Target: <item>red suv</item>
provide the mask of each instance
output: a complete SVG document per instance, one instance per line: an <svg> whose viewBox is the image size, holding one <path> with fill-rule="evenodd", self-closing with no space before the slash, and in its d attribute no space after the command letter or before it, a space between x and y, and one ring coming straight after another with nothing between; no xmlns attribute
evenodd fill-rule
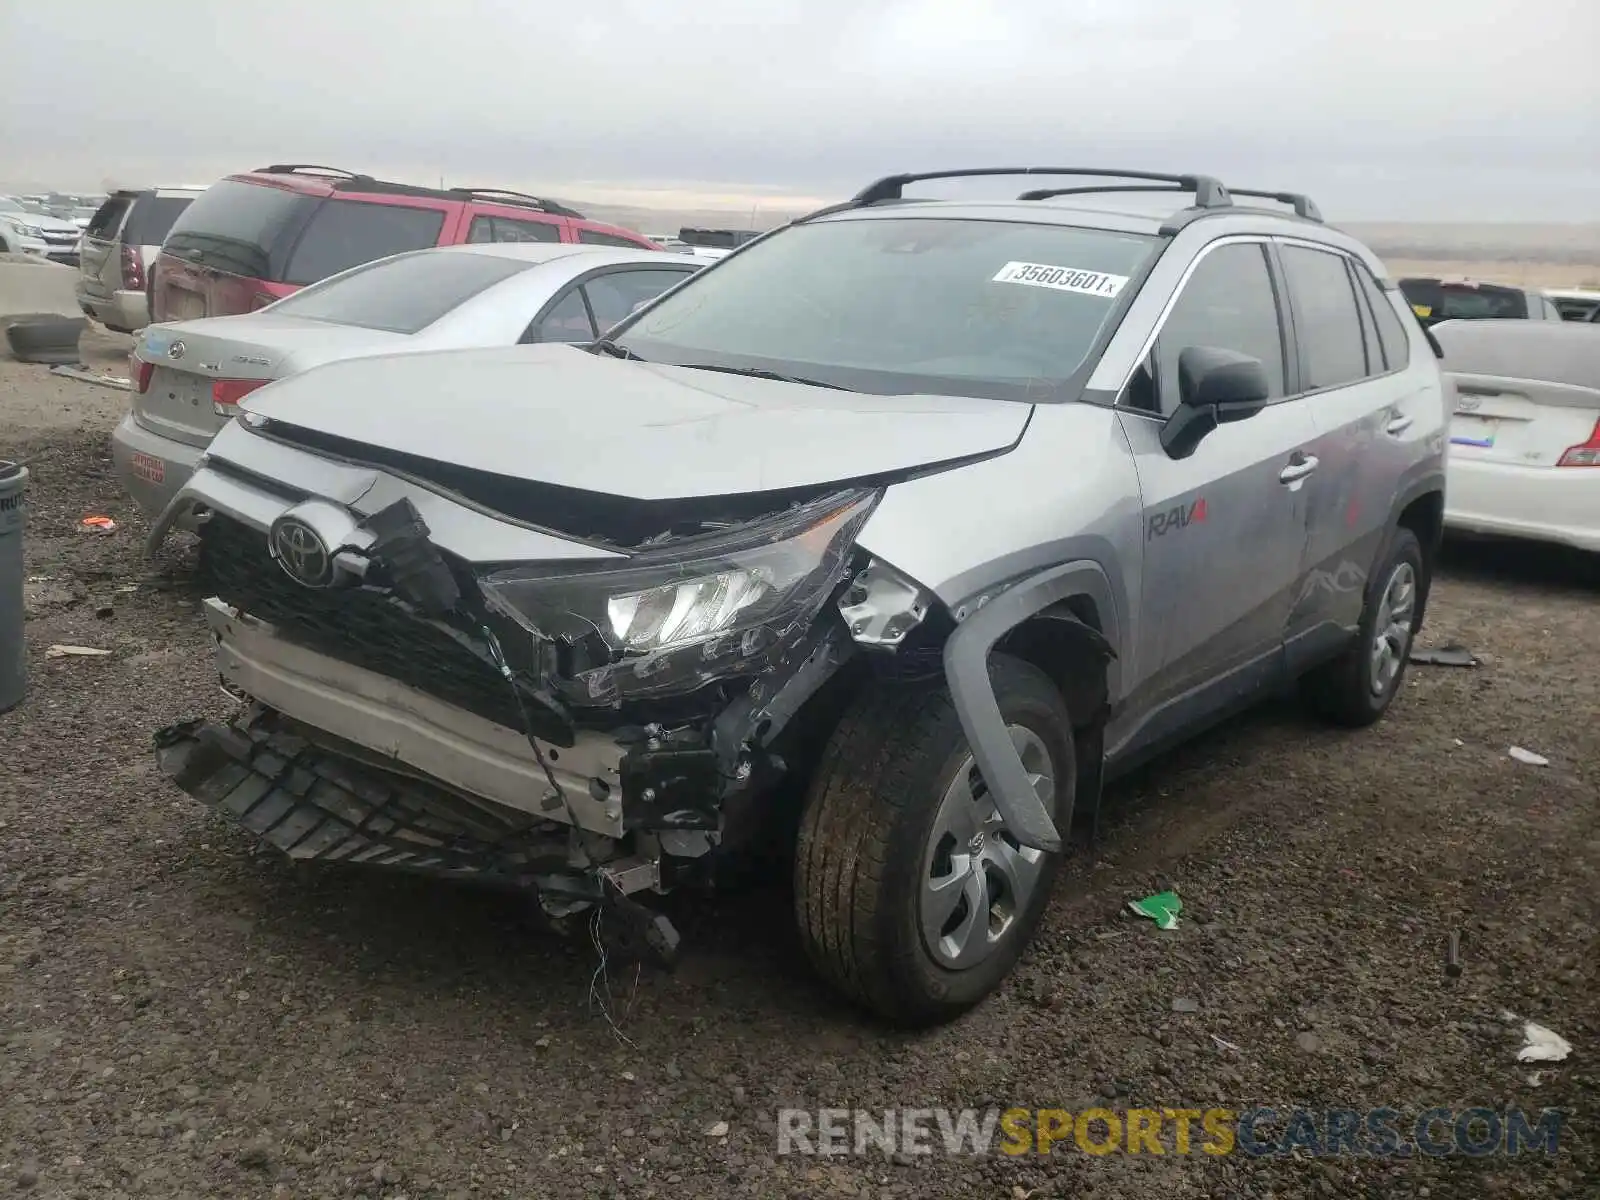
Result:
<svg viewBox="0 0 1600 1200"><path fill-rule="evenodd" d="M473 188L436 189L388 182L335 169L304 164L281 164L227 177L208 188L175 222L150 273L151 320L158 322L243 313L260 308L305 286L347 269L395 253L441 245L482 242L577 242L645 249L660 249L642 234L590 220L560 204L510 191Z"/></svg>

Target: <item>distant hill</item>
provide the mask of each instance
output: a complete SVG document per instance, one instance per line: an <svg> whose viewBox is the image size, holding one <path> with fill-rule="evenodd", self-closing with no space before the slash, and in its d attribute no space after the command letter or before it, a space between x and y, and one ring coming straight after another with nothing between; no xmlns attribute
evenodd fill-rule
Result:
<svg viewBox="0 0 1600 1200"><path fill-rule="evenodd" d="M1427 261L1434 260L1516 263L1534 262L1563 265L1600 267L1600 223L1546 224L1349 223L1343 227L1369 244L1381 256Z"/></svg>
<svg viewBox="0 0 1600 1200"><path fill-rule="evenodd" d="M1600 268L1600 222L1565 224L1497 223L1342 222L1333 221L1368 243L1380 256L1416 261L1499 263L1540 263ZM768 229L808 210L765 202L751 220L750 210L712 209L658 209L591 203L576 199L570 202L591 217L649 233L673 233L683 226Z"/></svg>

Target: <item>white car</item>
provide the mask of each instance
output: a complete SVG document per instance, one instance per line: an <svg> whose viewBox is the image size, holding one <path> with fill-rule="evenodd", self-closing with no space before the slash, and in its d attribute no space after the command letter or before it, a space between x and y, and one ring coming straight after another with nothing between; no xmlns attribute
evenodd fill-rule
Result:
<svg viewBox="0 0 1600 1200"><path fill-rule="evenodd" d="M1565 320L1580 322L1593 322L1600 321L1600 289L1592 288L1579 288L1575 289L1546 289L1545 293L1557 307Z"/></svg>
<svg viewBox="0 0 1600 1200"><path fill-rule="evenodd" d="M81 230L73 222L54 217L12 196L0 196L0 253L26 254L67 265L77 265Z"/></svg>
<svg viewBox="0 0 1600 1200"><path fill-rule="evenodd" d="M1588 323L1499 319L1444 321L1431 328L1444 352L1444 366L1456 398L1451 426L1444 524L1450 530L1557 543L1600 554L1600 328Z"/></svg>
<svg viewBox="0 0 1600 1200"><path fill-rule="evenodd" d="M192 474L212 437L234 417L240 398L273 381L339 359L405 352L536 343L588 343L640 306L708 264L705 259L654 251L579 244L518 242L465 244L407 252L364 264L303 289L256 312L148 326L135 345L130 364L134 391L131 410L113 433L113 461L120 480L141 510L154 521Z"/></svg>

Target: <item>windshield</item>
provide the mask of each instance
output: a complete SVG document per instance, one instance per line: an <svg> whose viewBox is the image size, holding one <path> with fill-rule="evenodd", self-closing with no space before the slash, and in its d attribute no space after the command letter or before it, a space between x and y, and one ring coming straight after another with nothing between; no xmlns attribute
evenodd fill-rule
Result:
<svg viewBox="0 0 1600 1200"><path fill-rule="evenodd" d="M0 212L24 212L28 211L23 205L16 201L9 198L0 197Z"/></svg>
<svg viewBox="0 0 1600 1200"><path fill-rule="evenodd" d="M856 390L883 393L925 392L1036 400L1074 375L1109 318L1124 287L1157 248L1154 237L1058 225L926 217L828 220L791 227L707 270L619 331L615 342L644 359L678 364L774 372Z"/></svg>
<svg viewBox="0 0 1600 1200"><path fill-rule="evenodd" d="M431 250L405 254L367 265L314 285L276 303L273 312L318 321L405 334L417 333L478 293L535 265L527 260L451 250Z"/></svg>

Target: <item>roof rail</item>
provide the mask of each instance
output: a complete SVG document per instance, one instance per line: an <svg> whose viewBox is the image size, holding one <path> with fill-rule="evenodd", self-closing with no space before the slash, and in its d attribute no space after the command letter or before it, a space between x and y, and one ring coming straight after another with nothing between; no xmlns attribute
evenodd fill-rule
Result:
<svg viewBox="0 0 1600 1200"><path fill-rule="evenodd" d="M531 195L507 189L487 187L464 186L452 187L450 191L465 194L475 198L494 200L525 207L532 207L551 214L582 219L583 214L556 202Z"/></svg>
<svg viewBox="0 0 1600 1200"><path fill-rule="evenodd" d="M1021 193L1016 199L1022 201L1040 201L1062 196L1103 193L1185 193L1190 190L1178 184L1119 185L1097 185L1067 188L1035 189Z"/></svg>
<svg viewBox="0 0 1600 1200"><path fill-rule="evenodd" d="M323 174L352 179L365 177L344 169L312 164L290 164L277 164L255 169L254 173L280 174Z"/></svg>
<svg viewBox="0 0 1600 1200"><path fill-rule="evenodd" d="M1144 180L1178 185L1173 189L1195 193L1197 207L1211 208L1226 207L1231 203L1227 189L1214 177L1195 174L1168 174L1100 168L1068 167L1016 167L1012 168L973 168L886 176L875 181L852 198L846 207L862 207L881 202L903 199L903 189L907 184L931 180L978 177L1051 175Z"/></svg>
<svg viewBox="0 0 1600 1200"><path fill-rule="evenodd" d="M1268 199L1290 206L1297 217L1321 223L1323 218L1317 205L1307 196L1297 193L1231 188L1233 195Z"/></svg>

